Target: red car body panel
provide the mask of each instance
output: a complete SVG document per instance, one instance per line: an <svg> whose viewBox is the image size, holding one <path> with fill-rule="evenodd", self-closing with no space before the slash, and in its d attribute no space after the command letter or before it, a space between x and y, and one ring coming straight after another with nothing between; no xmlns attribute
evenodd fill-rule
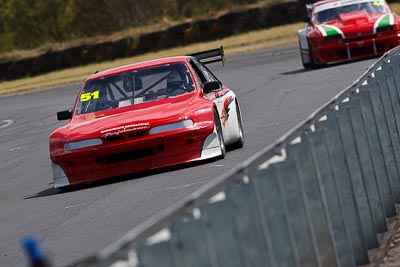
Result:
<svg viewBox="0 0 400 267"><path fill-rule="evenodd" d="M365 10L356 10L351 12L341 13L330 19L319 23L316 10L325 5L335 6L337 3L338 7L331 10L339 9L342 4L354 3L354 5L362 3L366 3L369 1L352 0L348 1L328 0L318 2L313 5L309 24L306 28L306 34L311 55L312 62L316 64L325 64L357 59L380 55L393 48L400 45L400 18L388 9L384 12L380 12L370 13ZM371 1L371 5L384 5L388 7L385 1ZM390 27L380 27L379 21L388 23Z"/></svg>

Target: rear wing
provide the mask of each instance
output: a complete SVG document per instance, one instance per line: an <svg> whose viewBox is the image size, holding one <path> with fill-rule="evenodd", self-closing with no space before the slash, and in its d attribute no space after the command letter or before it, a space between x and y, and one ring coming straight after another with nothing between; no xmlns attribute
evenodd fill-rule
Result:
<svg viewBox="0 0 400 267"><path fill-rule="evenodd" d="M188 55L195 58L199 61L204 64L209 64L221 61L224 66L225 64L225 60L224 49L222 45L219 48L205 51L192 54Z"/></svg>
<svg viewBox="0 0 400 267"><path fill-rule="evenodd" d="M313 6L313 4L308 4L304 5L306 6L306 16L303 21L307 23L310 23L311 21L311 17Z"/></svg>

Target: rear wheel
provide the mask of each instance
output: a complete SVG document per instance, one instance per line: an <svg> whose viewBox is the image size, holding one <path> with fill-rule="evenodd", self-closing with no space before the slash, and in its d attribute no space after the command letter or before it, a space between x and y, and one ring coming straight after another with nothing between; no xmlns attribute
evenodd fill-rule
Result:
<svg viewBox="0 0 400 267"><path fill-rule="evenodd" d="M219 141L221 152L220 159L225 158L226 150L226 148L223 135L222 128L219 116L217 111L215 109L214 112L214 128L216 129L217 137Z"/></svg>
<svg viewBox="0 0 400 267"><path fill-rule="evenodd" d="M238 149L243 147L244 145L244 141L243 126L241 114L238 102L236 102L236 108L237 120L238 124L239 138L236 142L232 144L232 148L234 149Z"/></svg>

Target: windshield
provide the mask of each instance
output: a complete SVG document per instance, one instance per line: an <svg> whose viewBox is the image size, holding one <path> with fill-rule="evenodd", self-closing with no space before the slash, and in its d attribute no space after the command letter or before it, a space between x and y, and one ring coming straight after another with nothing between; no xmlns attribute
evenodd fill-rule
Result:
<svg viewBox="0 0 400 267"><path fill-rule="evenodd" d="M342 14L358 11L364 11L371 14L374 13L382 13L389 12L389 9L387 5L384 1L378 1L352 0L350 1L344 1L334 2L328 3L324 5L316 6L314 12L314 23L318 24L337 19L340 19L339 15Z"/></svg>
<svg viewBox="0 0 400 267"><path fill-rule="evenodd" d="M185 64L183 63L173 63L164 65L136 70L103 77L88 81L84 87L79 97L75 114L82 114L104 110L123 107L162 99L170 97L175 97L190 92L194 91L194 86L193 81Z"/></svg>

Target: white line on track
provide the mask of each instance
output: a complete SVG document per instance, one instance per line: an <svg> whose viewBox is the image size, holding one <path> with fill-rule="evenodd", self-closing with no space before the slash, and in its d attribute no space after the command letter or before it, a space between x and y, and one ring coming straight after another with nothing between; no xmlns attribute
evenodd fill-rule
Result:
<svg viewBox="0 0 400 267"><path fill-rule="evenodd" d="M11 151L18 150L29 146L26 145L25 146L15 147L8 150Z"/></svg>
<svg viewBox="0 0 400 267"><path fill-rule="evenodd" d="M305 119L298 119L296 120L292 120L282 121L266 124L260 125L260 127L264 127L277 126L283 124L291 123L295 123L303 121Z"/></svg>
<svg viewBox="0 0 400 267"><path fill-rule="evenodd" d="M5 128L9 126L13 123L15 122L12 120L4 120L1 122L5 124L3 125L2 126L1 124L0 129Z"/></svg>
<svg viewBox="0 0 400 267"><path fill-rule="evenodd" d="M83 203L75 205L65 207L65 209L73 208L81 206L91 204L89 203Z"/></svg>
<svg viewBox="0 0 400 267"><path fill-rule="evenodd" d="M198 183L193 183L180 186L176 187L170 187L158 189L149 191L150 193L163 191L168 190L176 190L185 188L195 185L199 184L203 184L207 182L196 182Z"/></svg>

